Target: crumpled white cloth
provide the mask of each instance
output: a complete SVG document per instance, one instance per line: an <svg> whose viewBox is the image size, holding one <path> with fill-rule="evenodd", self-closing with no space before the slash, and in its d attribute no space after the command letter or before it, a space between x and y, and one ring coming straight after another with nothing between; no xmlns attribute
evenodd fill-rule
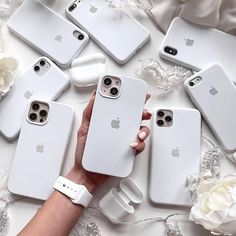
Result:
<svg viewBox="0 0 236 236"><path fill-rule="evenodd" d="M188 21L194 23L211 27L236 35L236 0L152 0L153 6L152 13L156 21L160 26L165 33L174 17L179 16Z"/></svg>

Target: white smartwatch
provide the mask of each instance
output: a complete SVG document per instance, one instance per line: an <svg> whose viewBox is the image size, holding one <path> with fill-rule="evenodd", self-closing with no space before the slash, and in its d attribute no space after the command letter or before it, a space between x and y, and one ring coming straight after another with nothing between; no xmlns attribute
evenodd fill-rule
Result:
<svg viewBox="0 0 236 236"><path fill-rule="evenodd" d="M69 197L74 204L76 204L84 206L86 208L89 204L93 197L92 195L87 189L84 185L80 185L73 182L61 176L59 176L55 183L53 187L58 191Z"/></svg>

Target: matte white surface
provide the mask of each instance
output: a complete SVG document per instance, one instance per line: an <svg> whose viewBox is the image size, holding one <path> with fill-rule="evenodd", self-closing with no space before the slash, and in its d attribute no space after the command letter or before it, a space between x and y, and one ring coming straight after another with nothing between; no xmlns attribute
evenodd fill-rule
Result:
<svg viewBox="0 0 236 236"><path fill-rule="evenodd" d="M112 98L104 97L101 93L101 87L103 80L103 76L99 81L92 113L89 130L83 156L82 163L83 167L89 171L120 177L126 177L131 173L133 166L135 154L133 149L129 145L136 140L137 133L138 133L142 117L147 90L147 86L144 81L130 78L125 76L113 75L121 79L120 95L116 98ZM119 118L119 128L112 128L111 123Z"/></svg>
<svg viewBox="0 0 236 236"><path fill-rule="evenodd" d="M138 49L143 47L150 38L150 33L132 17L123 11L118 9L109 8L107 1L103 0L84 0L79 2L77 6L71 13L68 9L72 4L72 0L68 7L66 12L69 18L85 31L88 33L90 37L94 39L105 51L119 63L122 64L126 62L135 54Z"/></svg>
<svg viewBox="0 0 236 236"><path fill-rule="evenodd" d="M8 184L8 188L10 192L21 195L43 200L47 199L53 191L53 186L60 173L67 146L70 135L74 115L73 113L73 109L67 105L53 102L48 102L46 101L49 106L48 121L43 125L32 124L27 119L31 102L28 106L25 113L21 131L18 141L17 146L9 176ZM43 145L43 149L39 150L36 148Z"/></svg>
<svg viewBox="0 0 236 236"><path fill-rule="evenodd" d="M162 207L151 204L147 194L148 190L149 147L150 139L148 139L146 149L143 153L136 158L133 171L131 177L139 186L144 194L144 200L139 206L135 208L135 213L128 220L136 220L148 217L160 216L164 217L175 212L187 212L182 208L174 208L170 206ZM74 161L74 155L76 144L76 134L82 118L82 112L90 95L94 88L78 89L72 86L69 91L68 89L58 101L71 105L75 111L75 122L73 126L72 136L69 143L69 146L63 167L62 174L66 174L71 167ZM149 19L140 17L136 18L149 29L152 34L152 40L136 55L126 65L120 66L107 56L108 73L117 74L122 74L133 77L135 69L138 67L138 60L151 57L157 58L157 51L163 39L163 35L156 29ZM137 225L130 225L124 226L114 225L105 217L99 216L95 218L99 226L102 235L119 236L128 236L132 235L143 236L162 236L165 232L165 228L163 224L159 223L152 223ZM41 206L42 202L36 201L28 198L11 205L9 209L10 221L8 235L15 236L31 218ZM181 86L178 86L173 93L166 97L160 97L158 91L152 82L148 80L149 92L153 95L145 107L152 111L156 106L189 107L193 107L193 105ZM6 32L5 38L6 44L5 44L7 52L15 55L20 59L20 63L22 70L27 68L41 55L26 44L8 32L5 27L4 33ZM9 169L13 158L16 146L16 141L9 143L2 137L0 137L0 168L3 173ZM210 236L210 233L201 229L201 227L189 222L184 222L179 224L183 232L184 236ZM59 13L64 15L65 6L68 6L68 1L64 0L44 0L45 3ZM89 46L83 51L83 55L87 55L91 53L102 52L100 48L94 43L91 40ZM112 186L116 179L111 179L105 186L101 188L97 195L96 199L99 200ZM223 171L226 173L235 172L235 167L232 167L227 161L223 162ZM212 138L214 138L204 123L203 126L203 133ZM150 122L144 122L144 124L150 125ZM171 166L169 171L173 170Z"/></svg>
<svg viewBox="0 0 236 236"><path fill-rule="evenodd" d="M67 20L56 14L46 7L35 0L25 0L25 1L10 19L8 25L9 29L21 38L27 42L45 55L46 55L54 61L59 65L63 67L68 67L71 63L74 58L82 51L87 44L89 39L87 34ZM73 35L74 31L77 31L84 35L84 40L79 40Z"/></svg>
<svg viewBox="0 0 236 236"><path fill-rule="evenodd" d="M197 110L189 109L181 109L170 107L158 107L154 112L152 121L151 150L150 181L150 198L153 202L161 204L167 204L187 206L192 206L188 192L185 191L185 187L186 177L193 173L197 173L199 171L200 163L200 150L201 118L200 114ZM169 127L159 127L156 123L157 111L161 109L166 110L171 110L173 113L173 124ZM179 156L173 156L172 153L174 149L179 149ZM168 185L166 184L168 179Z"/></svg>
<svg viewBox="0 0 236 236"><path fill-rule="evenodd" d="M207 67L213 64L222 64L232 80L236 81L235 75L236 73L236 56L235 58L236 50L236 37L218 30L207 27L197 25L189 23L178 17L172 21L165 38L160 48L160 54L162 57L174 62L177 62L198 71ZM165 46L169 46L174 48L178 50L178 54L174 56L169 54L164 51ZM191 39L191 41L187 46L186 41Z"/></svg>
<svg viewBox="0 0 236 236"><path fill-rule="evenodd" d="M29 100L38 99L54 100L58 98L69 86L70 82L65 73L64 73L53 63L48 58L42 57L44 58L39 58L32 63L17 79L10 92L6 98L1 101L0 106L0 133L4 135L7 139L12 140L16 138L19 134L25 110ZM34 65L42 59L46 60L51 66L43 75L38 75L34 70Z"/></svg>
<svg viewBox="0 0 236 236"><path fill-rule="evenodd" d="M194 76L185 81L185 87L190 96L192 100L201 111L203 116L211 129L215 134L219 141L226 150L231 151L236 151L236 121L236 88L233 82L229 78L224 71L222 67L218 65L214 65L198 73ZM199 75L202 79L200 83L192 87L188 84L189 81Z"/></svg>

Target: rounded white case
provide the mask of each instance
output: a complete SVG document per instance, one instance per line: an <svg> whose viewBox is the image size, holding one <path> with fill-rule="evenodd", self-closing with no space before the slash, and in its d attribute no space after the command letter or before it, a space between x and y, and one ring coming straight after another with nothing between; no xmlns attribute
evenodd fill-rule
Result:
<svg viewBox="0 0 236 236"><path fill-rule="evenodd" d="M159 107L159 109L155 109L153 113L151 150L150 173L150 184L149 192L151 201L155 203L186 206L192 206L188 192L185 191L185 183L188 176L194 173L198 173L200 165L200 145L201 119L200 114L196 109L174 108ZM159 127L156 123L156 112L160 109L165 109L173 111L173 125L170 127Z"/></svg>
<svg viewBox="0 0 236 236"><path fill-rule="evenodd" d="M26 42L39 51L44 55L50 58L60 66L65 68L69 66L74 58L75 59L88 43L89 39L88 35L80 29L70 22L44 5L35 0L26 0L13 15L8 22L8 26L11 31ZM73 34L74 30L83 33L84 39L79 41Z"/></svg>
<svg viewBox="0 0 236 236"><path fill-rule="evenodd" d="M27 119L29 107L26 110L25 116L13 161L8 182L8 189L12 193L43 200L46 200L53 191L53 186L60 173L67 146L73 121L73 111L71 107L60 103L52 102L48 102L50 109L47 123L44 125L39 125L31 124Z"/></svg>
<svg viewBox="0 0 236 236"><path fill-rule="evenodd" d="M191 98L193 102L198 108L201 112L204 118L217 139L226 151L232 152L236 151L236 96L236 88L234 84L220 65L214 65L194 75L185 81L185 88L187 92ZM200 83L193 87L189 86L189 81L199 76L202 80Z"/></svg>
<svg viewBox="0 0 236 236"><path fill-rule="evenodd" d="M105 0L84 0L78 1L73 1L78 5L73 11L68 11L73 2L66 8L66 13L69 18L77 25L87 32L92 39L118 63L123 64L127 62L133 55L149 41L150 37L150 33L137 21L133 17L129 15L124 11L120 9L116 9L109 7L109 3Z"/></svg>
<svg viewBox="0 0 236 236"><path fill-rule="evenodd" d="M143 112L147 89L147 85L143 80L133 79L121 76L117 76L122 80L121 95L116 99L114 99L103 97L97 89L97 91L88 133L86 144L83 155L82 164L85 169L89 171L120 177L126 177L131 173L133 166L135 154L133 149L129 145L136 140L140 126ZM117 128L112 128L112 122L116 122L118 126ZM99 88L102 81L102 77L99 81L98 88Z"/></svg>
<svg viewBox="0 0 236 236"><path fill-rule="evenodd" d="M44 74L40 76L34 71L34 67L35 63L22 75L18 78L16 80L9 94L5 98L0 101L0 132L3 136L9 140L16 139L20 131L24 114L25 109L29 100L34 99L38 99L55 100L68 88L70 84L69 80L65 74L55 65L48 58L42 57L37 60L37 62L43 59L48 62L51 66L48 71Z"/></svg>
<svg viewBox="0 0 236 236"><path fill-rule="evenodd" d="M177 63L190 68L197 71L201 70L214 64L222 64L232 80L236 81L235 77L236 71L236 37L230 34L220 31L216 29L198 25L190 23L184 20L177 16L172 22L166 34L162 44L159 51L160 56L175 63ZM178 54L174 56L166 53L164 49L167 45L178 50Z"/></svg>

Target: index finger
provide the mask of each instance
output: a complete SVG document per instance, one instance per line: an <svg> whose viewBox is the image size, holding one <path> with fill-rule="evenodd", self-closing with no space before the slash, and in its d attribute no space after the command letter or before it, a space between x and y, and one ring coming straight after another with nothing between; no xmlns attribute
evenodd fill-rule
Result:
<svg viewBox="0 0 236 236"><path fill-rule="evenodd" d="M96 91L94 90L89 101L89 102L83 112L82 123L85 124L89 124L91 117L94 103L95 99Z"/></svg>

